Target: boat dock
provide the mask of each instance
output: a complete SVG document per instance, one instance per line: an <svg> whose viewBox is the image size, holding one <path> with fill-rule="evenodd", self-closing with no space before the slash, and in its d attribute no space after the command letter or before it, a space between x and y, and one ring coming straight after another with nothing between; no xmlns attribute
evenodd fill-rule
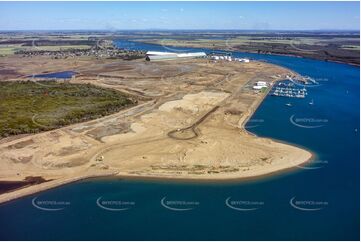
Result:
<svg viewBox="0 0 361 242"><path fill-rule="evenodd" d="M303 85L318 85L319 83L314 79L308 76L291 76L287 75L286 78L293 83L299 83Z"/></svg>
<svg viewBox="0 0 361 242"><path fill-rule="evenodd" d="M305 88L293 88L292 86L288 87L281 87L277 86L271 91L271 95L274 96L284 97L297 98L305 98L305 97L307 94L307 89Z"/></svg>

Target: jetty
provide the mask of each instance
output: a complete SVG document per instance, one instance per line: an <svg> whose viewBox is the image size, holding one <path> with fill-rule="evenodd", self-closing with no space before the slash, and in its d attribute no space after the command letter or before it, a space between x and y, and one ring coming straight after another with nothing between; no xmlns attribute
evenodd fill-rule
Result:
<svg viewBox="0 0 361 242"><path fill-rule="evenodd" d="M274 96L284 97L297 98L305 98L305 97L307 94L307 89L305 88L301 88L285 87L281 87L277 86L271 91L271 95Z"/></svg>

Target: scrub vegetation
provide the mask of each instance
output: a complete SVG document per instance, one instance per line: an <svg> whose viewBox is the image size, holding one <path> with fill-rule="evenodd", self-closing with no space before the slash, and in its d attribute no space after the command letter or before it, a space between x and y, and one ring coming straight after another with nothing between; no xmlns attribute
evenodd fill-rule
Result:
<svg viewBox="0 0 361 242"><path fill-rule="evenodd" d="M78 84L62 83L54 81L32 82L34 81L25 81L21 82L0 82L0 137L6 137L12 135L28 133L34 133L54 129L74 123L81 122L97 118L117 112L127 106L133 104L133 101L127 96L119 91L97 87L90 84Z"/></svg>

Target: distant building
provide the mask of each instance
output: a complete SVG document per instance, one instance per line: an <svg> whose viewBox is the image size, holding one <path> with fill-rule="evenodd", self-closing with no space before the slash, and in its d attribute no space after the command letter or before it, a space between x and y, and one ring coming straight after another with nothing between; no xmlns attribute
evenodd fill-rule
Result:
<svg viewBox="0 0 361 242"><path fill-rule="evenodd" d="M232 56L228 55L210 55L210 57L209 58L213 60L224 60L231 61L246 62L246 63L250 62L250 60L245 58L233 58Z"/></svg>
<svg viewBox="0 0 361 242"><path fill-rule="evenodd" d="M259 86L266 86L267 88L267 83L263 81L257 81L256 85Z"/></svg>
<svg viewBox="0 0 361 242"><path fill-rule="evenodd" d="M253 86L253 89L258 90L260 90L264 88L268 88L265 86Z"/></svg>
<svg viewBox="0 0 361 242"><path fill-rule="evenodd" d="M201 52L183 53L163 52L151 51L148 51L146 54L146 59L147 61L154 60L171 60L185 58L202 58L206 57L206 53L205 52Z"/></svg>
<svg viewBox="0 0 361 242"><path fill-rule="evenodd" d="M255 86L253 86L253 89L258 90L260 90L264 88L267 88L267 83L263 81L257 81Z"/></svg>
<svg viewBox="0 0 361 242"><path fill-rule="evenodd" d="M240 62L246 62L246 63L250 62L250 60L246 58L241 58L237 60Z"/></svg>

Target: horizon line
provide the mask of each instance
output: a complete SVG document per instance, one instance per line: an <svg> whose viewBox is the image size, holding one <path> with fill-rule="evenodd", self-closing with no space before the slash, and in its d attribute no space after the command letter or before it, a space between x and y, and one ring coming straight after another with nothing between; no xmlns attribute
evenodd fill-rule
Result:
<svg viewBox="0 0 361 242"><path fill-rule="evenodd" d="M350 31L355 32L360 32L360 29L293 29L295 30L289 29L263 29L265 30L259 29L166 29L161 28L157 29L158 28L151 29L153 28L149 28L147 29L118 29L114 30L106 29L13 29L9 30L5 29L0 29L0 32L18 32L22 31L24 32L28 32L32 31L37 32L50 31L48 32L63 31L94 31L111 32L132 31L253 31L258 32L285 31L294 31L292 32L301 31L325 31L346 32Z"/></svg>

